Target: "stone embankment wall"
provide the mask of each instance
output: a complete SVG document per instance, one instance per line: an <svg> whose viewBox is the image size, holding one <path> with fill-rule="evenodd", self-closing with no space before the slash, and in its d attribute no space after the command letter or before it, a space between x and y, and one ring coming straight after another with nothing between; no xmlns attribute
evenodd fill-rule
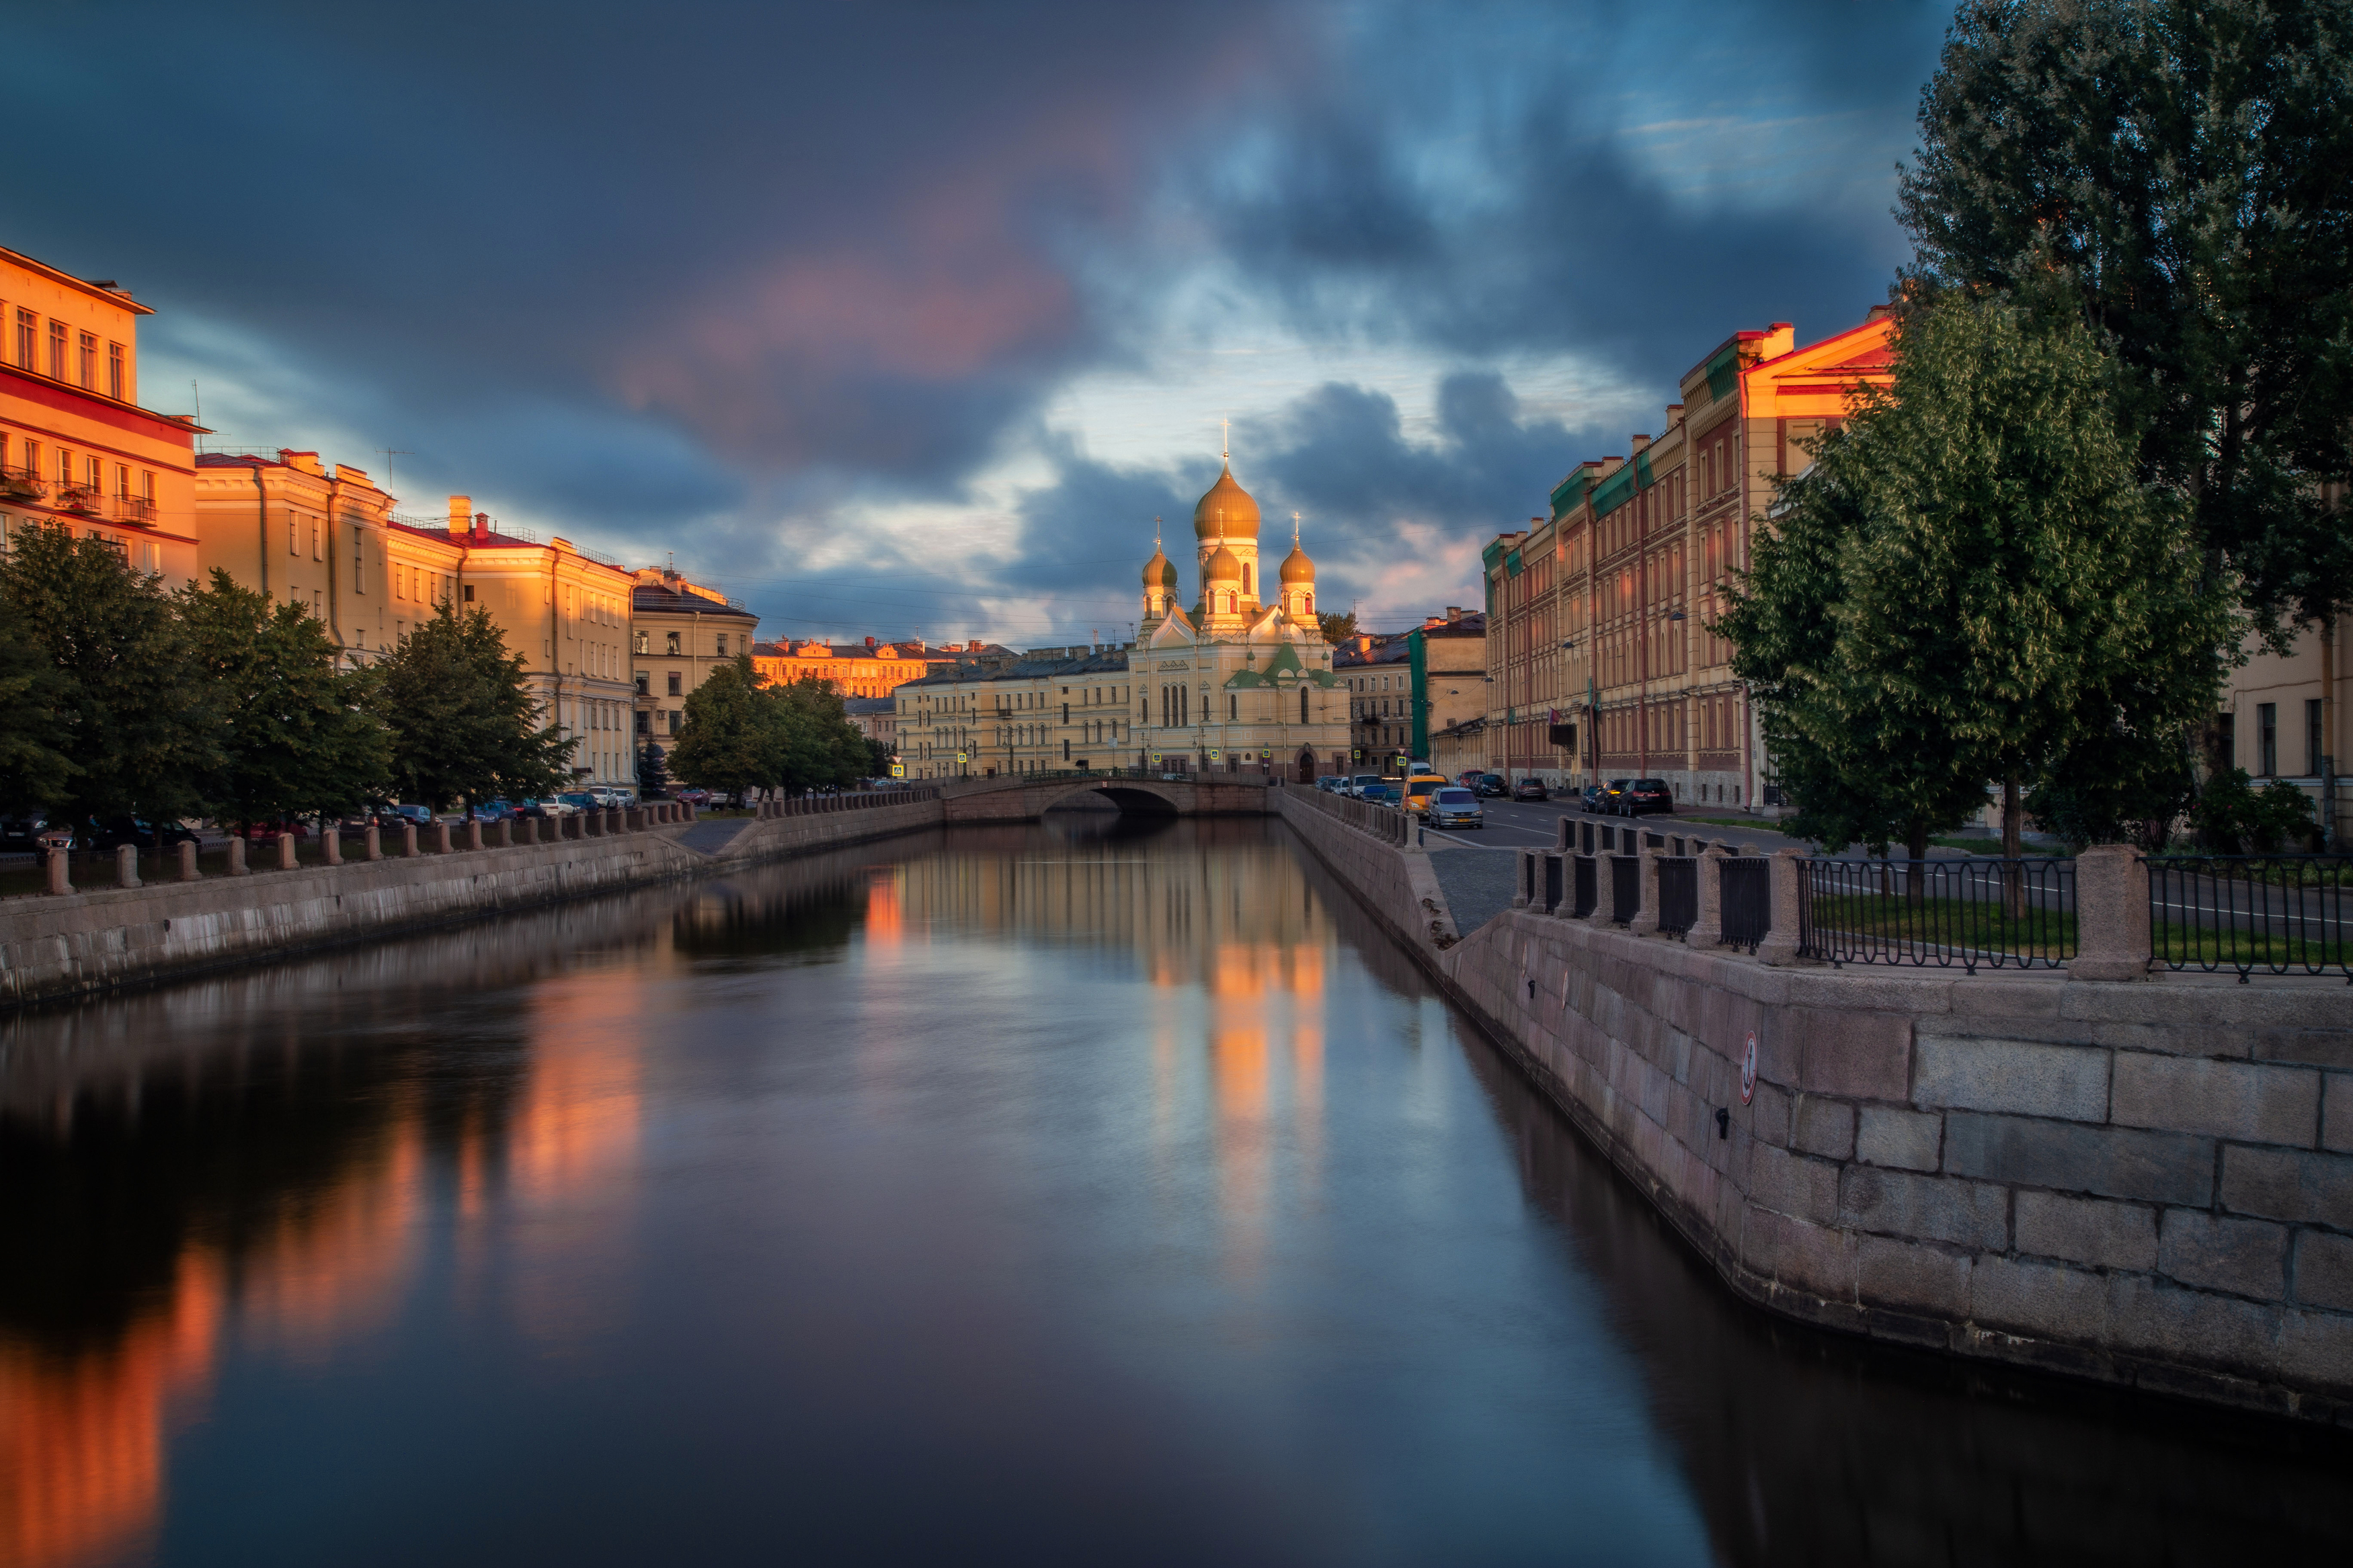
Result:
<svg viewBox="0 0 2353 1568"><path fill-rule="evenodd" d="M272 854L258 853L250 874L0 900L0 1005L63 997L495 914L938 826L942 814L936 797L904 804L692 825L667 824L530 845L404 855L394 846L387 858L276 869ZM728 826L738 829L714 847L696 847L697 836Z"/></svg>
<svg viewBox="0 0 2353 1568"><path fill-rule="evenodd" d="M1789 1316L1882 1339L2342 1425L2353 1425L2353 1007L2341 983L2288 980L2247 986L2174 976L2133 981L1767 963L1733 951L1514 909L1457 942L1432 927L1426 855L1376 843L1293 796L1277 808L1535 1081L1746 1297ZM1755 1083L1744 1100L1742 1065L1755 1037Z"/></svg>

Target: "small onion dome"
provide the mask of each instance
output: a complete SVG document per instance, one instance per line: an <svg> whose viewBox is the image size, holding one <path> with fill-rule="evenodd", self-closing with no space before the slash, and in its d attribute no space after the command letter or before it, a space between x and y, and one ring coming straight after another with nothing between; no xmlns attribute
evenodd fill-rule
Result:
<svg viewBox="0 0 2353 1568"><path fill-rule="evenodd" d="M1209 557L1205 568L1205 582L1240 584L1241 576L1241 567L1238 557L1228 548L1221 544Z"/></svg>
<svg viewBox="0 0 2353 1568"><path fill-rule="evenodd" d="M1142 584L1147 589L1175 589L1178 584L1177 569L1157 546L1155 554L1145 565L1142 574Z"/></svg>
<svg viewBox="0 0 2353 1568"><path fill-rule="evenodd" d="M1314 580L1314 569L1312 562L1295 541L1293 548L1280 565L1280 580L1283 584L1312 584Z"/></svg>
<svg viewBox="0 0 2353 1568"><path fill-rule="evenodd" d="M1256 502L1235 482L1229 466L1223 469L1218 481L1201 497L1195 509L1194 520L1198 540L1228 538L1256 539L1260 525L1260 512Z"/></svg>

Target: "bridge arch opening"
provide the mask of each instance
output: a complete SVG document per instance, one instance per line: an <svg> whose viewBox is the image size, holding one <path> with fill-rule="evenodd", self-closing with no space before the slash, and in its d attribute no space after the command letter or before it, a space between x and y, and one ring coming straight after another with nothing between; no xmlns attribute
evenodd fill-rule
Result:
<svg viewBox="0 0 2353 1568"><path fill-rule="evenodd" d="M1045 808L1049 812L1101 813L1107 807L1124 816L1171 818L1178 814L1176 805L1166 796L1148 789L1107 785L1074 789Z"/></svg>

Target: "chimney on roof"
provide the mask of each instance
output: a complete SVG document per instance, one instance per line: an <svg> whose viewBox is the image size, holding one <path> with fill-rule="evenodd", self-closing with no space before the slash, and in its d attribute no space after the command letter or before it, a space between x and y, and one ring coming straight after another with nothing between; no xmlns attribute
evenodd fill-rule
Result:
<svg viewBox="0 0 2353 1568"><path fill-rule="evenodd" d="M470 532L471 527L472 509L470 496L453 494L448 499L448 531L454 535L462 535Z"/></svg>
<svg viewBox="0 0 2353 1568"><path fill-rule="evenodd" d="M479 544L488 544L491 531L489 515L485 511L474 514L471 534L473 542Z"/></svg>
<svg viewBox="0 0 2353 1568"><path fill-rule="evenodd" d="M1463 611L1461 606L1447 606L1446 611L1446 619L1450 624L1458 622L1462 618Z"/></svg>
<svg viewBox="0 0 2353 1568"><path fill-rule="evenodd" d="M1648 434L1638 434L1630 436L1630 443L1632 452L1640 453L1646 449L1652 440Z"/></svg>
<svg viewBox="0 0 2353 1568"><path fill-rule="evenodd" d="M865 639L865 646L870 649L875 648L878 645L877 638L869 635Z"/></svg>

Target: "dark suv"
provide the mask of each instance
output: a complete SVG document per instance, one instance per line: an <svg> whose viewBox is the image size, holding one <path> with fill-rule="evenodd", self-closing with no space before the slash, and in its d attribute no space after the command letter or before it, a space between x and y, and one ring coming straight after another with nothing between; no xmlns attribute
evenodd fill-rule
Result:
<svg viewBox="0 0 2353 1568"><path fill-rule="evenodd" d="M76 837L78 848L104 850L129 844L150 849L201 841L197 834L176 822L155 824L130 816L118 816L93 823Z"/></svg>
<svg viewBox="0 0 2353 1568"><path fill-rule="evenodd" d="M1509 794L1509 785L1503 774L1493 773L1482 773L1476 775L1471 785L1475 795L1490 798L1506 798Z"/></svg>
<svg viewBox="0 0 2353 1568"><path fill-rule="evenodd" d="M1550 797L1543 780L1531 774L1515 782L1511 787L1510 798L1515 801L1531 801L1543 802Z"/></svg>
<svg viewBox="0 0 2353 1568"><path fill-rule="evenodd" d="M1647 814L1674 814L1672 793L1664 781L1657 779L1639 779L1613 791L1614 803L1619 813L1630 817Z"/></svg>

